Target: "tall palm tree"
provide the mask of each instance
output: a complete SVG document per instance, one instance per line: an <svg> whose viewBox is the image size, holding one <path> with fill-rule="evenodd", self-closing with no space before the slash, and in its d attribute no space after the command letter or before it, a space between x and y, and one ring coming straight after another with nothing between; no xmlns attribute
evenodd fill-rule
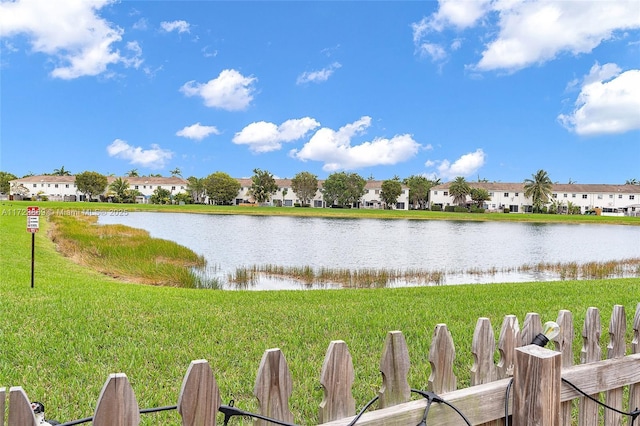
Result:
<svg viewBox="0 0 640 426"><path fill-rule="evenodd" d="M171 175L175 177L176 176L182 177L180 168L176 168L170 171L170 173Z"/></svg>
<svg viewBox="0 0 640 426"><path fill-rule="evenodd" d="M63 167L65 166L63 166L59 169L54 169L53 171L53 175L58 176L70 176L70 172Z"/></svg>
<svg viewBox="0 0 640 426"><path fill-rule="evenodd" d="M532 177L532 179L525 179L524 184L524 195L527 197L532 199L533 203L534 211L540 212L545 204L549 203L550 201L553 184L546 171L539 169Z"/></svg>
<svg viewBox="0 0 640 426"><path fill-rule="evenodd" d="M123 201L126 197L126 193L129 188L129 184L127 180L123 180L122 178L118 177L109 185L109 189L113 191L117 196L119 201Z"/></svg>
<svg viewBox="0 0 640 426"><path fill-rule="evenodd" d="M131 177L139 177L138 170L136 169L132 169L126 173L126 176Z"/></svg>
<svg viewBox="0 0 640 426"><path fill-rule="evenodd" d="M466 181L464 177L459 176L450 184L449 189L449 193L453 198L454 204L460 205L464 205L466 202L466 197L471 193L471 189L469 185Z"/></svg>

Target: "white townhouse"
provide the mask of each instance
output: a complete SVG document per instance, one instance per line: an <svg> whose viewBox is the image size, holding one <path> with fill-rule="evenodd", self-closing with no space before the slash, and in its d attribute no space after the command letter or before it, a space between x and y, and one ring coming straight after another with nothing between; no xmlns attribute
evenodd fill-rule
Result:
<svg viewBox="0 0 640 426"><path fill-rule="evenodd" d="M51 201L84 201L86 196L77 189L74 176L39 175L26 177L9 181L10 187L10 196L17 200L24 197L34 199L45 196ZM186 191L189 182L185 179L178 177L120 177L129 183L129 188L137 190L142 194L136 201L140 203L145 203L157 188L166 189L173 195ZM119 177L108 176L107 181L109 185ZM108 188L102 195L107 196L109 192Z"/></svg>
<svg viewBox="0 0 640 426"><path fill-rule="evenodd" d="M580 207L581 214L590 210L601 209L602 214L617 214L640 215L640 185L574 184L552 184L552 200L562 206L567 206L569 202L574 205ZM511 183L467 182L471 188L481 188L487 190L491 198L484 203L484 208L489 211L502 211L506 209L513 213L524 213L533 211L532 200L524 195L524 183ZM453 204L453 198L449 193L450 182L432 187L430 193L430 205L439 205L443 208ZM472 203L471 197L467 196L467 204Z"/></svg>
<svg viewBox="0 0 640 426"><path fill-rule="evenodd" d="M270 205L294 206L295 204L302 203L298 198L291 185L291 179L275 179L278 190L271 198ZM380 193L383 181L375 180L368 180L365 186L365 193L355 207L362 208L380 209L384 208L384 203L380 197ZM236 205L247 203L253 203L254 199L248 193L253 181L249 178L237 179L241 186L241 188L235 201ZM310 203L311 207L320 208L330 207L324 201L321 190L324 180L318 180L318 189ZM409 190L407 186L402 185L402 194L398 197L394 209L407 210L409 206Z"/></svg>
<svg viewBox="0 0 640 426"><path fill-rule="evenodd" d="M75 176L38 175L40 176L30 176L10 181L10 195L13 199L46 197L52 201L85 201L85 195L78 191L75 182ZM136 202L141 203L147 203L150 197L157 188L167 189L172 195L187 191L189 182L185 179L178 177L120 177L129 183L129 188L137 190L143 195L137 197ZM301 202L293 191L291 184L291 179L276 179L276 183L279 189L271 198L270 205L292 206ZM366 182L365 193L355 207L379 209L384 208L384 204L380 197L382 181L371 180ZM241 186L240 190L234 202L235 205L255 202L248 192L253 181L249 178L237 179ZM407 210L409 205L409 188L403 185L401 194L393 208ZM328 207L324 201L320 189L324 181L319 181L317 191L311 202L312 207ZM106 181L110 184L119 177L108 176ZM107 197L110 192L108 188L102 196Z"/></svg>

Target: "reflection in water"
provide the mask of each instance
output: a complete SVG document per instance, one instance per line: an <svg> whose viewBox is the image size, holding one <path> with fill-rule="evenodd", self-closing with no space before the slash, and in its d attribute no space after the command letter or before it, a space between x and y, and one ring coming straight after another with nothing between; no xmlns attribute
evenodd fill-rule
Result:
<svg viewBox="0 0 640 426"><path fill-rule="evenodd" d="M307 218L276 216L215 215L135 212L125 216L100 216L99 223L118 223L148 230L151 236L173 240L203 255L210 266L204 273L210 281L224 288L235 288L232 283L239 269L282 268L308 269L315 272L335 270L355 272L370 271L394 277L388 281L391 286L562 280L561 272L535 266L541 265L601 263L639 257L640 227L619 226L446 221ZM314 280L312 284L306 279L263 272L246 281L248 287L257 289L324 288L341 288L344 281ZM415 275L442 274L437 280L411 278L411 272ZM382 279L369 277L372 286ZM393 271L400 271L404 275L397 277Z"/></svg>

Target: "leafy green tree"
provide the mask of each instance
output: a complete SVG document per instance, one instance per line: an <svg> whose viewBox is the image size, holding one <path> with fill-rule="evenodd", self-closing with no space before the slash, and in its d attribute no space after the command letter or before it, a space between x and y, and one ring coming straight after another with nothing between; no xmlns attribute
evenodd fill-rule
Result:
<svg viewBox="0 0 640 426"><path fill-rule="evenodd" d="M70 173L67 169L66 171L63 165L60 169L54 169L54 170L52 174L58 176L70 176Z"/></svg>
<svg viewBox="0 0 640 426"><path fill-rule="evenodd" d="M249 194L253 196L257 203L264 203L270 200L270 199L278 190L278 186L273 176L270 172L257 169L253 169L254 174L251 179L252 180L252 184L248 191Z"/></svg>
<svg viewBox="0 0 640 426"><path fill-rule="evenodd" d="M359 201L365 193L366 180L356 173L336 172L329 175L323 184L322 191L325 202L329 206L336 204L339 206L351 206Z"/></svg>
<svg viewBox="0 0 640 426"><path fill-rule="evenodd" d="M381 187L380 197L385 204L385 209L392 209L395 205L399 196L402 194L402 186L398 177L397 179L383 180Z"/></svg>
<svg viewBox="0 0 640 426"><path fill-rule="evenodd" d="M316 175L306 171L296 174L291 181L292 190L303 205L308 205L315 196L315 195L318 190L318 180Z"/></svg>
<svg viewBox="0 0 640 426"><path fill-rule="evenodd" d="M171 204L172 199L170 190L164 188L158 187L154 191L149 200L151 204Z"/></svg>
<svg viewBox="0 0 640 426"><path fill-rule="evenodd" d="M131 177L139 177L138 170L136 169L132 169L126 173L126 176Z"/></svg>
<svg viewBox="0 0 640 426"><path fill-rule="evenodd" d="M109 185L109 189L115 193L116 197L116 202L125 202L126 194L129 188L129 184L127 180L120 177L118 177Z"/></svg>
<svg viewBox="0 0 640 426"><path fill-rule="evenodd" d="M491 197L489 193L486 189L482 188L471 188L471 190L470 194L471 198L478 208L482 208L484 201L488 201L492 198Z"/></svg>
<svg viewBox="0 0 640 426"><path fill-rule="evenodd" d="M107 177L96 172L86 171L75 176L75 183L79 191L87 196L87 201L89 201L96 196L102 194L106 189L108 184Z"/></svg>
<svg viewBox="0 0 640 426"><path fill-rule="evenodd" d="M8 194L10 191L10 185L9 181L17 179L17 176L14 175L10 173L2 171L0 171L0 193L4 194Z"/></svg>
<svg viewBox="0 0 640 426"><path fill-rule="evenodd" d="M637 179L634 178L626 180L625 185L640 185L640 181Z"/></svg>
<svg viewBox="0 0 640 426"><path fill-rule="evenodd" d="M464 177L459 176L450 184L449 189L449 193L453 198L454 204L461 205L465 204L467 195L470 195L471 189L469 185L466 181Z"/></svg>
<svg viewBox="0 0 640 426"><path fill-rule="evenodd" d="M403 183L409 188L409 201L412 206L413 204L414 209L425 209L428 205L430 189L434 186L440 184L440 179L431 180L421 175L413 175L404 179Z"/></svg>
<svg viewBox="0 0 640 426"><path fill-rule="evenodd" d="M206 191L205 184L205 178L199 178L192 176L186 179L188 180L187 191L189 192L192 199L194 203L198 204L203 203Z"/></svg>
<svg viewBox="0 0 640 426"><path fill-rule="evenodd" d="M525 179L524 184L524 195L532 200L534 212L541 212L543 206L549 203L551 196L553 184L546 171L539 169L532 177L532 179Z"/></svg>
<svg viewBox="0 0 640 426"><path fill-rule="evenodd" d="M239 182L226 173L222 172L216 172L204 178L203 184L206 192L211 201L212 201L216 204L225 205L231 204L237 196L241 188L241 186Z"/></svg>

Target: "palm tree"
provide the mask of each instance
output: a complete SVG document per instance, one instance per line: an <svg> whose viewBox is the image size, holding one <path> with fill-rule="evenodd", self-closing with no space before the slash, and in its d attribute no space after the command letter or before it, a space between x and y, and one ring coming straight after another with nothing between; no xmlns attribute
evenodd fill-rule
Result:
<svg viewBox="0 0 640 426"><path fill-rule="evenodd" d="M173 176L177 176L182 177L181 172L182 171L178 168L176 168L172 170L171 169L170 174Z"/></svg>
<svg viewBox="0 0 640 426"><path fill-rule="evenodd" d="M53 175L58 176L70 176L70 173L67 169L66 171L63 165L60 169L54 169L53 171Z"/></svg>
<svg viewBox="0 0 640 426"><path fill-rule="evenodd" d="M126 173L126 176L131 177L139 177L139 175L137 169L132 169Z"/></svg>
<svg viewBox="0 0 640 426"><path fill-rule="evenodd" d="M129 188L129 184L127 180L123 180L122 178L118 177L109 185L109 189L113 191L116 195L119 201L121 202L125 200L127 191Z"/></svg>
<svg viewBox="0 0 640 426"><path fill-rule="evenodd" d="M458 205L462 205L466 204L466 197L471 193L471 189L469 185L466 181L464 177L459 176L450 184L449 189L449 193L453 198L453 202Z"/></svg>
<svg viewBox="0 0 640 426"><path fill-rule="evenodd" d="M534 212L540 212L545 204L549 203L553 184L546 171L539 169L536 174L532 175L532 179L525 179L524 184L524 195L529 198L531 198L533 202Z"/></svg>

